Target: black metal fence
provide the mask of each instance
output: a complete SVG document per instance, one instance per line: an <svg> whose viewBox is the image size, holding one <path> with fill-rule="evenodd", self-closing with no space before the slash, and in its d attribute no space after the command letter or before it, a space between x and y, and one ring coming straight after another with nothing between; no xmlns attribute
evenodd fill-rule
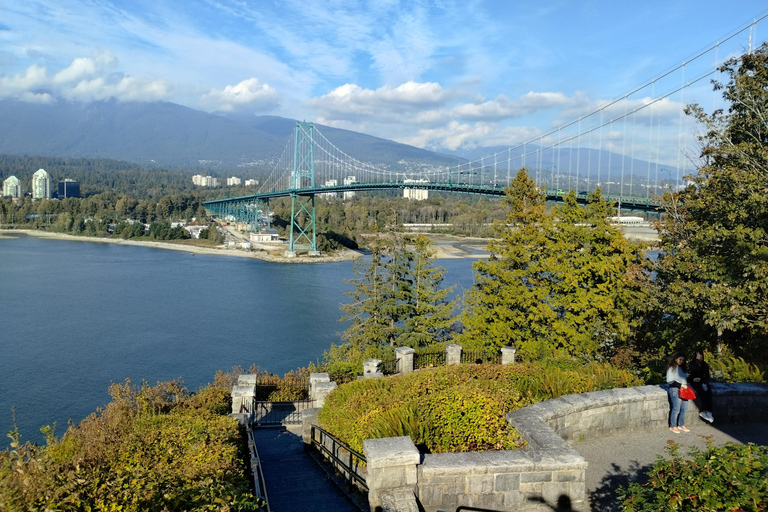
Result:
<svg viewBox="0 0 768 512"><path fill-rule="evenodd" d="M499 364L501 363L501 354L497 352L488 352L480 350L462 350L460 360L461 364L467 364L471 363L480 364L484 363Z"/></svg>
<svg viewBox="0 0 768 512"><path fill-rule="evenodd" d="M292 377L287 374L283 379L276 375L261 375L257 376L256 401L283 401L304 400L309 398L309 383L307 378Z"/></svg>
<svg viewBox="0 0 768 512"><path fill-rule="evenodd" d="M252 424L255 426L302 424L301 411L313 407L313 401L308 399L307 400L287 401L254 401Z"/></svg>
<svg viewBox="0 0 768 512"><path fill-rule="evenodd" d="M366 461L365 456L347 446L334 436L317 425L312 425L311 432L312 446L316 448L331 464L338 473L349 482L350 486L356 487L364 492L368 492L365 467Z"/></svg>
<svg viewBox="0 0 768 512"><path fill-rule="evenodd" d="M414 353L414 369L420 369L440 366L444 366L446 363L446 351L442 346L437 349L430 348L424 349L417 349Z"/></svg>
<svg viewBox="0 0 768 512"><path fill-rule="evenodd" d="M397 362L395 358L389 358L387 359L383 359L379 367L381 372L385 375L394 375L397 371Z"/></svg>
<svg viewBox="0 0 768 512"><path fill-rule="evenodd" d="M266 485L259 455L253 435L253 431L248 427L247 432L251 471L252 472L254 496L263 499L266 504L260 510L267 512L271 512Z"/></svg>

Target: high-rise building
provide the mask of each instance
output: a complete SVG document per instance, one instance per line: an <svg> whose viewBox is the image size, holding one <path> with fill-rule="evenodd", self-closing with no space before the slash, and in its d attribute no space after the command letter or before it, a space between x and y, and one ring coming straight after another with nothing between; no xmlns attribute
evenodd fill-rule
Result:
<svg viewBox="0 0 768 512"><path fill-rule="evenodd" d="M3 188L2 190L3 196L9 196L13 198L22 198L22 189L20 180L16 176L11 176L3 181Z"/></svg>
<svg viewBox="0 0 768 512"><path fill-rule="evenodd" d="M58 183L58 197L60 200L68 197L72 197L76 198L80 197L79 182L74 180L68 179L63 180Z"/></svg>
<svg viewBox="0 0 768 512"><path fill-rule="evenodd" d="M349 176L343 179L343 183L344 185L348 185L357 183L357 181L356 176ZM355 196L355 192L353 191L345 191L343 194L343 199L346 200L351 199Z"/></svg>
<svg viewBox="0 0 768 512"><path fill-rule="evenodd" d="M429 193L427 189L420 189L410 188L406 186L403 190L403 197L410 199L420 200L424 200L428 199L428 195ZM415 184L427 184L430 182L425 179L405 179L404 182L406 184L410 183Z"/></svg>
<svg viewBox="0 0 768 512"><path fill-rule="evenodd" d="M46 199L51 197L51 180L49 174L44 169L40 169L34 173L32 179L32 195L33 199Z"/></svg>
<svg viewBox="0 0 768 512"><path fill-rule="evenodd" d="M255 186L259 185L259 181L255 179L247 179L245 182L245 186L247 187L251 186Z"/></svg>
<svg viewBox="0 0 768 512"><path fill-rule="evenodd" d="M242 182L241 178L237 177L232 177L226 179L227 186L233 186L240 185Z"/></svg>

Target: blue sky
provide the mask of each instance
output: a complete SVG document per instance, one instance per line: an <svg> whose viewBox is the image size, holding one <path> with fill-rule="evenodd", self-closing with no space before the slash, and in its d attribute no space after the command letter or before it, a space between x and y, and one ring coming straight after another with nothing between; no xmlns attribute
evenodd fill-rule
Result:
<svg viewBox="0 0 768 512"><path fill-rule="evenodd" d="M209 112L220 110L278 115L350 129L435 150L515 144L530 139L619 96L681 62L766 12L758 1L730 0L726 5L711 0L634 2L595 0L537 2L509 0L310 1L186 0L149 1L71 0L0 0L0 97L50 103L59 100L169 101ZM658 118L678 119L681 105L692 100L701 101L693 89L656 106ZM747 46L748 31L700 61L701 70ZM694 65L635 97L638 102L699 73ZM768 37L768 19L757 25L752 39L757 43ZM703 82L698 93L705 99L712 97L710 85Z"/></svg>

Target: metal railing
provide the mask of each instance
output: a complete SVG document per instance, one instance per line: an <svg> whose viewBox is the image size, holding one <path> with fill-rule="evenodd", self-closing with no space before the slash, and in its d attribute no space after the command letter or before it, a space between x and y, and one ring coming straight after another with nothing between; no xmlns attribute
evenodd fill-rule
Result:
<svg viewBox="0 0 768 512"><path fill-rule="evenodd" d="M462 350L460 363L464 364L471 363L479 364L484 363L501 364L501 354L497 352L493 352L495 353L479 350Z"/></svg>
<svg viewBox="0 0 768 512"><path fill-rule="evenodd" d="M253 404L251 419L252 424L256 426L278 425L301 424L301 412L305 409L313 408L314 400L302 400L281 402L269 401L254 401Z"/></svg>
<svg viewBox="0 0 768 512"><path fill-rule="evenodd" d="M318 449L325 458L329 459L334 468L352 485L354 485L368 493L368 487L365 477L361 473L366 462L365 456L347 446L334 436L317 425L312 425L311 430L311 434L312 446Z"/></svg>
<svg viewBox="0 0 768 512"><path fill-rule="evenodd" d="M444 366L446 363L446 353L444 348L440 348L439 350L430 349L422 350L416 350L414 354L414 369L429 368L439 366Z"/></svg>
<svg viewBox="0 0 768 512"><path fill-rule="evenodd" d="M381 372L385 375L393 375L397 373L397 362L395 358L389 358L387 359L383 359L379 367Z"/></svg>
<svg viewBox="0 0 768 512"><path fill-rule="evenodd" d="M271 512L264 475L254 437L250 426L247 431L251 470L253 479L254 498L261 499L265 502L265 506L260 509L267 512Z"/></svg>

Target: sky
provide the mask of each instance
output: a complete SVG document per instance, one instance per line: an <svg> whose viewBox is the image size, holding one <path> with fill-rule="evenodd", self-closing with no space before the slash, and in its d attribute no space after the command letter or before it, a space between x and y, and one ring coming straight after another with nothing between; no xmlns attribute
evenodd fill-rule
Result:
<svg viewBox="0 0 768 512"><path fill-rule="evenodd" d="M530 140L617 98L669 70L768 12L765 6L754 0L728 0L727 5L711 0L642 1L588 0L530 2L514 0L162 0L0 0L0 98L45 103L61 101L166 101L209 112L222 111L285 117L353 130L433 150L510 145ZM620 104L625 110L696 76L700 71L749 46L748 30L687 67L651 85ZM711 86L704 82L653 106L657 122L666 115L673 123L684 103L711 99ZM768 19L757 24L752 32L753 45L768 38Z"/></svg>

